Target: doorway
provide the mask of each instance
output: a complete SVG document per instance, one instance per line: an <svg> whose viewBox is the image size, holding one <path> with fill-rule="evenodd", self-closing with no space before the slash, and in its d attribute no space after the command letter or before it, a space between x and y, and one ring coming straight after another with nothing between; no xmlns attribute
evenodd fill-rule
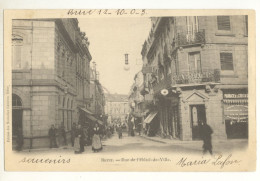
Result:
<svg viewBox="0 0 260 181"><path fill-rule="evenodd" d="M192 140L201 140L201 136L200 132L202 125L202 123L206 123L207 122L206 118L205 105L192 105L190 106L191 120L192 136Z"/></svg>
<svg viewBox="0 0 260 181"><path fill-rule="evenodd" d="M12 145L13 151L15 148L16 150L19 145L19 147L23 146L20 144L24 141L21 139L23 135L23 123L22 125L23 119L23 115L22 102L19 96L18 96L14 94L12 96ZM19 144L18 142L19 139Z"/></svg>

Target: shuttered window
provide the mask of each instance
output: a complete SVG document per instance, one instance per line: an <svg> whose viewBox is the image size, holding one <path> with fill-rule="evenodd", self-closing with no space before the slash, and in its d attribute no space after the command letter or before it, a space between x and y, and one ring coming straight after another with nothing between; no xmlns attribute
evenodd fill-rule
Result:
<svg viewBox="0 0 260 181"><path fill-rule="evenodd" d="M218 30L230 30L230 17L228 16L217 16Z"/></svg>
<svg viewBox="0 0 260 181"><path fill-rule="evenodd" d="M234 70L233 65L233 58L232 53L223 52L221 53L220 54L221 70Z"/></svg>

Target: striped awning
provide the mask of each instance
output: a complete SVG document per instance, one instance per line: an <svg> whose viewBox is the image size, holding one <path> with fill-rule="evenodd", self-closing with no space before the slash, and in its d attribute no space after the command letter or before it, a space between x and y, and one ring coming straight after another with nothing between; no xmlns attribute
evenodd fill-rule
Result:
<svg viewBox="0 0 260 181"><path fill-rule="evenodd" d="M227 104L248 104L248 99L223 99L223 102Z"/></svg>
<svg viewBox="0 0 260 181"><path fill-rule="evenodd" d="M157 113L157 111L153 111L155 112L151 112L144 121L144 123L145 123L149 124L153 119L156 115Z"/></svg>

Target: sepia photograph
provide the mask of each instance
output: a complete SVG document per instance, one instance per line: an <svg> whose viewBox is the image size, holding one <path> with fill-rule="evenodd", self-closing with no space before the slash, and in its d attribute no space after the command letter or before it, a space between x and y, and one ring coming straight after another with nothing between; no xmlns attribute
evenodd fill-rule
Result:
<svg viewBox="0 0 260 181"><path fill-rule="evenodd" d="M5 107L4 125L5 137L5 169L19 171L49 171L53 170L78 171L250 171L255 170L256 159L255 112L255 69L249 69L255 66L255 13L249 10L237 11L228 10L218 11L187 11L132 9L71 10L6 10L4 27L5 45L4 73ZM13 159L13 164L6 160Z"/></svg>

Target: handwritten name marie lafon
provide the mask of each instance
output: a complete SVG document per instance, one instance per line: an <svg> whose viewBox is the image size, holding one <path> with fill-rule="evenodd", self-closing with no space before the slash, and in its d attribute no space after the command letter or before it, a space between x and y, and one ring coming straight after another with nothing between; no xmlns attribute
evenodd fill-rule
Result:
<svg viewBox="0 0 260 181"><path fill-rule="evenodd" d="M213 159L208 159L194 160L190 160L186 157L185 159L184 157L179 160L176 165L180 166L181 167L188 167L199 166L211 164L214 166L217 166L221 168L221 169L225 167L225 166L229 166L238 164L242 161L240 160L232 159L232 154L231 154L226 157L224 157L221 155L220 155Z"/></svg>

